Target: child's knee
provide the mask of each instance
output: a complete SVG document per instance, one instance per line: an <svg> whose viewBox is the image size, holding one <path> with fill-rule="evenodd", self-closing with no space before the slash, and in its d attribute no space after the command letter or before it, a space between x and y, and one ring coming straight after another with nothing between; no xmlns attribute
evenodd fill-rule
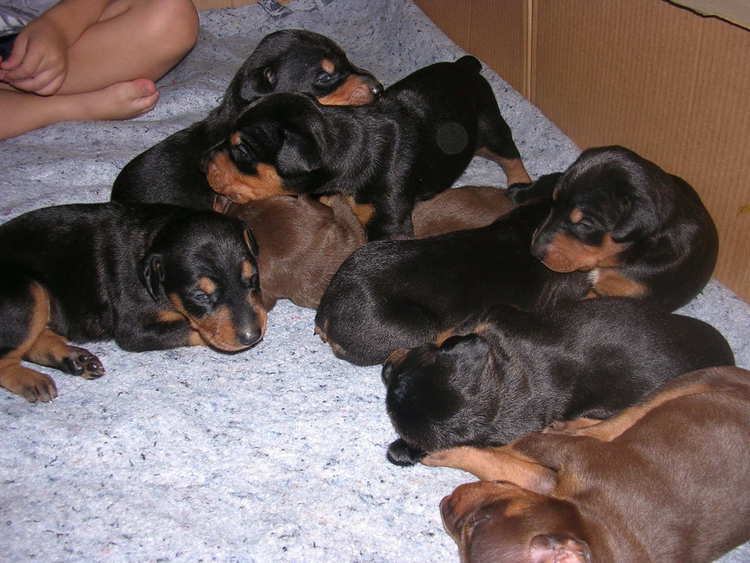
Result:
<svg viewBox="0 0 750 563"><path fill-rule="evenodd" d="M139 31L139 37L145 35L153 40L158 48L168 56L180 57L193 47L197 40L199 29L199 19L195 6L191 0L162 0L155 2L148 0L129 0L132 9L138 9L142 16L142 25Z"/></svg>

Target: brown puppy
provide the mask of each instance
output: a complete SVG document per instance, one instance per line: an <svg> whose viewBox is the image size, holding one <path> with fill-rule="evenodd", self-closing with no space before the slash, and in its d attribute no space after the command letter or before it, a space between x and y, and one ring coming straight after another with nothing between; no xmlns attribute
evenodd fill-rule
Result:
<svg viewBox="0 0 750 563"><path fill-rule="evenodd" d="M318 200L306 195L297 196L279 195L242 205L233 204L220 195L216 197L215 209L242 220L251 227L259 247L259 269L264 306L270 310L278 299L287 298L302 307L316 308L330 280L342 262L355 250L366 242L364 227L372 210L370 206L357 206L351 199L339 195L327 196ZM416 237L423 237L487 225L511 209L512 205L503 190L488 186L465 186L442 192L432 199L416 203L412 216Z"/></svg>
<svg viewBox="0 0 750 563"><path fill-rule="evenodd" d="M456 467L473 473L485 481L460 486L440 503L445 527L458 544L463 562L499 561L588 563L593 562L640 563L650 561L682 563L711 561L750 538L750 477L747 438L750 433L750 372L732 366L698 370L669 382L642 403L604 421L581 420L559 425L545 433L532 433L506 447L484 449L465 447L446 450L426 458L425 464Z"/></svg>

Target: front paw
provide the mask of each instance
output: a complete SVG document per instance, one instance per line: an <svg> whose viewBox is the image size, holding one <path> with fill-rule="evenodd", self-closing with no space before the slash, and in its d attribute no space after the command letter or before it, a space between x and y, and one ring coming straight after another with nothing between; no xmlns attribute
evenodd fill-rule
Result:
<svg viewBox="0 0 750 563"><path fill-rule="evenodd" d="M48 402L56 398L58 394L55 383L49 376L20 366L7 368L0 373L0 386L4 387L14 393L33 403L38 402Z"/></svg>
<svg viewBox="0 0 750 563"><path fill-rule="evenodd" d="M411 466L416 464L422 460L427 454L422 449L413 448L401 439L397 439L390 444L387 451L387 459L395 465L402 466Z"/></svg>

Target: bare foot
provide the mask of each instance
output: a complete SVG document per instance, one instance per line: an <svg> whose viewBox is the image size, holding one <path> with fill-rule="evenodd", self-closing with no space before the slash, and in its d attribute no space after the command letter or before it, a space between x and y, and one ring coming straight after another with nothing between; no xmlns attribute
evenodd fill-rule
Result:
<svg viewBox="0 0 750 563"><path fill-rule="evenodd" d="M100 90L74 95L80 97L85 113L79 119L104 120L116 120L127 119L141 115L153 109L159 98L159 93L153 81L141 78L130 81L115 83Z"/></svg>

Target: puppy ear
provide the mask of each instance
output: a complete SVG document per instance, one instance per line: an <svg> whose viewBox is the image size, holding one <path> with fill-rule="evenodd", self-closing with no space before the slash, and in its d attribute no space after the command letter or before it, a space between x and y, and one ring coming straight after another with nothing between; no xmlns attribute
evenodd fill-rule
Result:
<svg viewBox="0 0 750 563"><path fill-rule="evenodd" d="M240 96L246 101L250 101L260 95L269 94L275 90L278 79L277 72L273 65L269 65L252 70L245 81L243 81L240 91Z"/></svg>
<svg viewBox="0 0 750 563"><path fill-rule="evenodd" d="M257 257L259 251L257 242L253 234L251 229L247 228L243 230L243 238L246 245L249 250L254 257Z"/></svg>
<svg viewBox="0 0 750 563"><path fill-rule="evenodd" d="M534 537L529 544L529 549L530 561L533 563L553 563L557 562L576 563L591 563L591 553L588 544L584 541L565 536L541 534Z"/></svg>
<svg viewBox="0 0 750 563"><path fill-rule="evenodd" d="M302 127L286 128L283 143L277 157L276 167L280 175L285 178L310 174L322 166L322 156L321 147L318 139L313 132Z"/></svg>
<svg viewBox="0 0 750 563"><path fill-rule="evenodd" d="M657 230L659 224L657 216L652 202L639 198L630 198L627 204L623 206L623 210L619 219L616 223L612 231L612 237L615 242L629 242L634 241L648 237Z"/></svg>
<svg viewBox="0 0 750 563"><path fill-rule="evenodd" d="M145 287L152 299L156 302L160 298L162 283L164 280L164 274L162 266L162 258L160 254L151 254L143 259L138 273L140 280Z"/></svg>

